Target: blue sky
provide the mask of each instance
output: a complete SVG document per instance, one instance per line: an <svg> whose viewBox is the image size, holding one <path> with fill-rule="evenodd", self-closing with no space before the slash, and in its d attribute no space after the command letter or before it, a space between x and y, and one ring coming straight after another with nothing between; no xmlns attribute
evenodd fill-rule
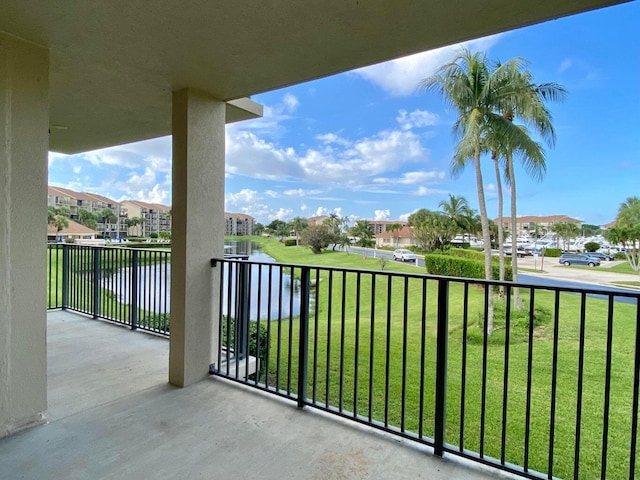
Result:
<svg viewBox="0 0 640 480"><path fill-rule="evenodd" d="M436 95L416 92L416 84L454 57L459 44L252 97L266 108L262 119L227 126L226 211L248 213L263 223L335 212L354 218L401 220L419 208L435 209L451 193L466 198L474 209L478 205L472 166L454 180L448 172L454 145L451 129L455 116ZM597 225L614 220L619 205L629 196L640 195L640 43L637 36L640 22L640 1L467 42L468 49L484 51L490 59L504 61L517 55L528 60L536 82L558 82L570 92L564 103L550 105L558 139L554 149L547 149L547 174L541 183L531 181L517 168L518 215L566 214ZM171 204L171 138L167 137L71 156L49 154L49 184L98 193L120 200L131 199ZM497 216L494 173L487 161L484 176L489 216Z"/></svg>

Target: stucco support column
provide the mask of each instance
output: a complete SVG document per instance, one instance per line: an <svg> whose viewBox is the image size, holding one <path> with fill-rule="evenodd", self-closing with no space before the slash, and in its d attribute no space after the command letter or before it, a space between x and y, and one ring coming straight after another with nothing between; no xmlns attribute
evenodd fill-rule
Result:
<svg viewBox="0 0 640 480"><path fill-rule="evenodd" d="M219 311L219 282L210 265L210 258L223 256L224 228L225 113L225 103L192 89L184 89L173 93L173 103L172 218L171 301L171 325L169 365L169 382L175 385L186 386L207 377L212 355L217 349L217 322L214 326L214 313Z"/></svg>
<svg viewBox="0 0 640 480"><path fill-rule="evenodd" d="M49 123L48 80L49 53L46 49L0 34L0 437L43 421L46 407L46 205L48 133Z"/></svg>

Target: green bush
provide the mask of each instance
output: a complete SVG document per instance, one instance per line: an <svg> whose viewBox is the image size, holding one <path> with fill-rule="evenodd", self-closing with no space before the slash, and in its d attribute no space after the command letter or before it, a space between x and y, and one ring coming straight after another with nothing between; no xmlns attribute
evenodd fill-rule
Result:
<svg viewBox="0 0 640 480"><path fill-rule="evenodd" d="M563 251L559 248L546 248L545 251L544 255L547 257L560 257Z"/></svg>
<svg viewBox="0 0 640 480"><path fill-rule="evenodd" d="M616 252L614 256L615 260L626 260L626 255L624 253L620 252L617 253Z"/></svg>
<svg viewBox="0 0 640 480"><path fill-rule="evenodd" d="M286 238L288 239L284 239L282 243L285 245L283 246L296 246L297 244L297 240L294 238Z"/></svg>
<svg viewBox="0 0 640 480"><path fill-rule="evenodd" d="M462 242L458 243L451 243L450 245L452 249L456 248L461 249L469 249L470 247L470 243L468 242Z"/></svg>
<svg viewBox="0 0 640 480"><path fill-rule="evenodd" d="M437 254L426 254L425 259L426 268L429 274L456 277L485 279L484 261L483 253L481 260L457 257L457 256ZM494 262L492 262L492 276L495 281L499 278L499 266ZM505 280L510 281L513 277L511 266L505 265ZM462 252L472 252L465 250L459 250Z"/></svg>
<svg viewBox="0 0 640 480"><path fill-rule="evenodd" d="M448 254L454 256L458 257L471 259L483 262L484 265L484 251L470 250L461 249L453 248L448 251ZM493 263L499 264L499 257L494 255L493 254L491 258ZM509 265L511 261L511 257L505 255L505 263Z"/></svg>
<svg viewBox="0 0 640 480"><path fill-rule="evenodd" d="M258 333L258 323L250 320L249 325L249 355L259 358L260 372L261 374L266 366L269 339L267 333L267 329L266 322L261 322L261 327ZM221 345L225 346L229 345L233 346L235 341L235 319L231 317L229 320L229 328L230 334L227 336L227 317L223 315L222 324L222 334ZM258 344L260 352L258 356Z"/></svg>
<svg viewBox="0 0 640 480"><path fill-rule="evenodd" d="M159 235L158 234L157 232L150 232L149 234L149 238L156 239L157 239Z"/></svg>
<svg viewBox="0 0 640 480"><path fill-rule="evenodd" d="M584 244L585 251L588 252L595 252L601 247L599 243L595 242L588 242Z"/></svg>

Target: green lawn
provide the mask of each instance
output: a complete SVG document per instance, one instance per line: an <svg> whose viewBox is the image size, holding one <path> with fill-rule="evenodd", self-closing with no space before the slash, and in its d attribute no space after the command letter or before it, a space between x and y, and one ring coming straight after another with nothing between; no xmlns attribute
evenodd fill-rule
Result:
<svg viewBox="0 0 640 480"><path fill-rule="evenodd" d="M340 407L345 411L368 415L367 406L371 402L373 419L414 432L421 430L425 436L433 436L435 346L437 281L426 281L427 300L423 302L422 291L425 280L378 277L373 292L371 274L334 273L329 295L329 274L324 270L312 306L308 395L319 403ZM460 427L464 425L464 447L477 452L480 446L483 347L479 327L473 326L466 348L466 377L462 378L464 296L461 285L452 285L449 297L448 387L447 402L447 441L458 446ZM553 475L571 478L575 444L581 300L577 295L562 294L557 299L559 307L557 338L556 402ZM580 478L599 478L604 416L607 301L585 299L585 347L581 429ZM612 358L607 477L622 478L627 476L631 432L636 310L633 306L616 302L612 334ZM552 316L534 330L529 461L529 468L546 472L549 444L554 329ZM509 345L506 439L506 461L523 465L524 449L528 343L526 322L514 320ZM503 313L496 316L496 330L487 347L486 409L484 455L500 457L505 367L505 322ZM296 392L298 318L272 325L268 381L274 385L279 366L278 387ZM342 252L328 252L315 256L305 247L286 247L275 241L260 239L264 251L280 262L380 270L376 260ZM482 316L484 290L471 286L468 298L468 317L473 324ZM534 306L553 312L556 299L551 292L537 291ZM389 262L384 271L421 272L412 266ZM464 418L460 413L462 384L466 387ZM424 384L424 411L420 417L420 382ZM421 375L421 351L425 347L425 372ZM426 318L424 339L422 333L423 304ZM529 302L529 290L522 289L525 304ZM392 302L386 302L390 283Z"/></svg>

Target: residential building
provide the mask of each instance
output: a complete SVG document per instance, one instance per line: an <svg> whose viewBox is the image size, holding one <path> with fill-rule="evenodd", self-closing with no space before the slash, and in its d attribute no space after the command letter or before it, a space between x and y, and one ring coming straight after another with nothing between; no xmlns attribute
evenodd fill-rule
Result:
<svg viewBox="0 0 640 480"><path fill-rule="evenodd" d="M565 215L551 215L547 216L527 216L517 217L517 221L516 223L518 231L517 236L534 236L536 228L538 229L538 236L541 236L552 230L552 226L557 223L574 223L580 227L582 225L582 221ZM503 217L503 225L506 230L511 231L511 217ZM497 217L494 222L498 223Z"/></svg>
<svg viewBox="0 0 640 480"><path fill-rule="evenodd" d="M474 38L618 3L614 0L541 0L534 2L514 2L505 0L446 2L391 2L380 0L364 2L284 2L277 8L258 2L190 2L187 6L175 1L133 2L69 2L3 0L0 18L0 138L0 218L7 219L0 230L0 374L0 437L47 421L47 316L44 310L46 265L43 258L44 223L40 214L46 195L48 151L72 154L172 134L172 197L175 208L170 295L171 331L166 376L171 384L181 388L210 379L210 365L219 365L220 321L214 314L221 304L221 265L212 265L211 259L223 256L225 124L262 116L262 107L248 98L252 95ZM198 471L197 457L206 459L215 476L249 477L257 471L237 456L229 465L210 460L211 444L190 441L199 426L197 418L221 407L233 417L232 402L217 391L194 399L186 394L203 391L196 386L186 390L150 387L145 394L176 399L175 408L162 410L163 401L154 406L154 419L140 423L134 410L120 410L123 427L113 428L114 417L52 422L51 428L65 424L64 436L47 439L46 445L58 446L82 432L135 431L140 438L163 437L159 448L118 450L116 442L101 442L102 433L91 436L79 449L34 450L19 452L8 464L23 466L25 475L39 463L47 473L64 463L66 478L113 476L111 469L121 468L119 478L163 476L148 454L178 466L173 476L180 479ZM245 445L242 434L261 437L263 447L285 430L269 432L246 417L224 433L228 445ZM322 478L344 476L345 466L361 453L353 451L324 464ZM184 405L204 406L199 412L184 419L178 416ZM267 475L281 477L291 473L265 461ZM235 396L235 404L252 403L245 391ZM299 472L310 472L304 455L287 455L304 463ZM359 461L366 471L374 460L376 453ZM113 377L119 375L117 368L131 359L113 362ZM370 466L369 477L375 476L376 466ZM61 376L74 377L63 367ZM34 432L22 432L21 441Z"/></svg>
<svg viewBox="0 0 640 480"><path fill-rule="evenodd" d="M410 246L416 244L413 234L413 228L406 225L404 225L400 230L392 231L387 230L375 235L376 246L381 247L392 247L397 248Z"/></svg>
<svg viewBox="0 0 640 480"><path fill-rule="evenodd" d="M121 213L118 202L112 199L99 194L84 192L79 192L65 188L53 186L48 186L48 190L47 205L55 207L65 207L69 209L71 219L75 221L79 220L79 211L83 209L88 211L96 215L97 221L97 231L99 236L103 236L118 237L113 232L118 232L120 224L117 220L114 222L109 222L100 214L106 209L111 210L116 217L120 219Z"/></svg>
<svg viewBox="0 0 640 480"><path fill-rule="evenodd" d="M225 235L231 235L235 236L240 235L253 235L253 231L255 220L252 216L240 213L229 213L225 212Z"/></svg>
<svg viewBox="0 0 640 480"><path fill-rule="evenodd" d="M383 220L366 220L370 225L374 235L378 235L382 233L387 231L388 227L394 224L398 224L404 227L408 224L406 221L397 220L393 221Z"/></svg>
<svg viewBox="0 0 640 480"><path fill-rule="evenodd" d="M325 215L321 215L319 216L314 216L307 218L308 225L322 225L327 218L329 218L329 217Z"/></svg>
<svg viewBox="0 0 640 480"><path fill-rule="evenodd" d="M160 232L171 231L171 207L160 204L144 202L135 200L126 200L120 203L122 209L126 209L127 219L137 218L141 219L141 223L136 226L131 226L127 231L127 236L139 236L148 237L151 233L160 234Z"/></svg>

